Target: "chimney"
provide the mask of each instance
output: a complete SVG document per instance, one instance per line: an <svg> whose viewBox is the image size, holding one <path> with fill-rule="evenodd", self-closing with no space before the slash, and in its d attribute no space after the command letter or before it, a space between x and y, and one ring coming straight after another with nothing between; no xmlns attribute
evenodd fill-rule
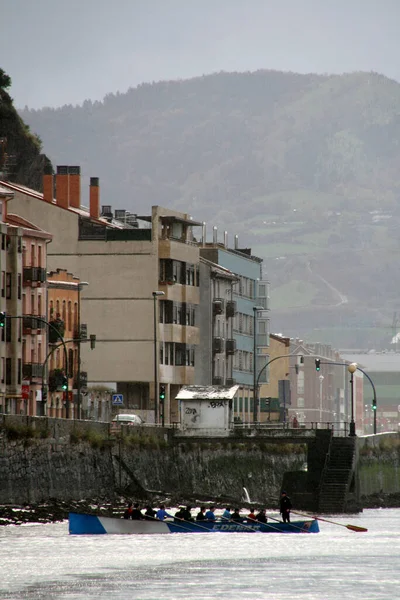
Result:
<svg viewBox="0 0 400 600"><path fill-rule="evenodd" d="M56 183L56 199L57 205L68 208L69 204L69 185L68 166L57 166Z"/></svg>
<svg viewBox="0 0 400 600"><path fill-rule="evenodd" d="M204 247L206 244L206 222L203 222L202 225L202 246Z"/></svg>
<svg viewBox="0 0 400 600"><path fill-rule="evenodd" d="M80 208L81 200L80 171L80 166L68 166L69 180L69 204L71 207L79 209Z"/></svg>
<svg viewBox="0 0 400 600"><path fill-rule="evenodd" d="M228 232L226 231L224 231L224 247L227 248L228 244Z"/></svg>
<svg viewBox="0 0 400 600"><path fill-rule="evenodd" d="M49 203L53 203L54 191L54 185L53 170L50 165L46 165L44 169L43 176L43 200Z"/></svg>
<svg viewBox="0 0 400 600"><path fill-rule="evenodd" d="M90 196L90 215L92 218L99 219L100 213L100 209L99 186L99 177L91 177L90 180L89 194Z"/></svg>
<svg viewBox="0 0 400 600"><path fill-rule="evenodd" d="M234 249L237 250L238 250L238 235L235 235L234 238Z"/></svg>
<svg viewBox="0 0 400 600"><path fill-rule="evenodd" d="M216 245L217 243L218 235L217 228L215 225L213 228L213 244Z"/></svg>

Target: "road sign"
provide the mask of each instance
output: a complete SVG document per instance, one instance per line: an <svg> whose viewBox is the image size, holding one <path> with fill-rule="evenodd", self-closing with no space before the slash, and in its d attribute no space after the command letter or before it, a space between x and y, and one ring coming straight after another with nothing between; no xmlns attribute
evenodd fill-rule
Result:
<svg viewBox="0 0 400 600"><path fill-rule="evenodd" d="M113 394L112 397L112 404L115 405L122 405L123 403L123 394Z"/></svg>

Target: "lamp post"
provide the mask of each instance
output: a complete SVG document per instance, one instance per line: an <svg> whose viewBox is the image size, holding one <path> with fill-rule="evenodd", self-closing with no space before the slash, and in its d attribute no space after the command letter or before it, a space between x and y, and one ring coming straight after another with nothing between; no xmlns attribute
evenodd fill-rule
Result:
<svg viewBox="0 0 400 600"><path fill-rule="evenodd" d="M257 368L257 321L258 311L263 310L263 307L257 306L253 306L253 423L256 423L258 420L258 391Z"/></svg>
<svg viewBox="0 0 400 600"><path fill-rule="evenodd" d="M319 377L320 386L319 395L319 419L320 425L322 422L322 396L323 386L324 376L321 374Z"/></svg>
<svg viewBox="0 0 400 600"><path fill-rule="evenodd" d="M78 321L77 325L78 329L77 336L78 340L77 365L77 419L81 419L81 291L84 286L88 286L90 284L87 282L79 282L78 287Z"/></svg>
<svg viewBox="0 0 400 600"><path fill-rule="evenodd" d="M154 396L155 418L155 424L157 424L159 415L158 406L158 361L159 363L157 348L157 298L166 294L162 291L152 291L153 299L153 304L154 312L153 310L154 322Z"/></svg>
<svg viewBox="0 0 400 600"><path fill-rule="evenodd" d="M356 435L355 431L354 410L354 374L357 369L357 363L350 363L352 364L348 365L348 370L350 374L350 379L351 401L351 418L349 432L349 436L354 436Z"/></svg>

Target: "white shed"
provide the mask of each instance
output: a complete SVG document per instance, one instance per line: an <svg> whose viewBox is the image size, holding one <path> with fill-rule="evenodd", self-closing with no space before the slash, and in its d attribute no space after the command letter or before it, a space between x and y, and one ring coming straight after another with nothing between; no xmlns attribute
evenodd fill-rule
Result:
<svg viewBox="0 0 400 600"><path fill-rule="evenodd" d="M176 398L179 402L181 431L189 435L215 436L228 435L233 427L233 400L239 388L238 384L232 387L224 386L212 386L191 385L182 387Z"/></svg>

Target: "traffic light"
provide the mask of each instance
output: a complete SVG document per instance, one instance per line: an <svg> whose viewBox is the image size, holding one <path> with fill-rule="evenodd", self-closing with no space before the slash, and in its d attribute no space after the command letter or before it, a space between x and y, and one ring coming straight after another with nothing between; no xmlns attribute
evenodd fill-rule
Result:
<svg viewBox="0 0 400 600"><path fill-rule="evenodd" d="M160 386L159 395L160 402L163 402L165 399L166 392L166 388L165 385L161 384Z"/></svg>
<svg viewBox="0 0 400 600"><path fill-rule="evenodd" d="M319 359L315 359L315 365L316 371L320 371L320 366L321 360Z"/></svg>
<svg viewBox="0 0 400 600"><path fill-rule="evenodd" d="M62 377L62 384L61 386L63 391L66 391L68 387L68 380L66 376L64 374Z"/></svg>
<svg viewBox="0 0 400 600"><path fill-rule="evenodd" d="M372 410L375 411L377 410L376 399L377 398L373 398L372 403Z"/></svg>
<svg viewBox="0 0 400 600"><path fill-rule="evenodd" d="M6 313L4 312L0 312L0 328L4 328L5 327L6 319Z"/></svg>

